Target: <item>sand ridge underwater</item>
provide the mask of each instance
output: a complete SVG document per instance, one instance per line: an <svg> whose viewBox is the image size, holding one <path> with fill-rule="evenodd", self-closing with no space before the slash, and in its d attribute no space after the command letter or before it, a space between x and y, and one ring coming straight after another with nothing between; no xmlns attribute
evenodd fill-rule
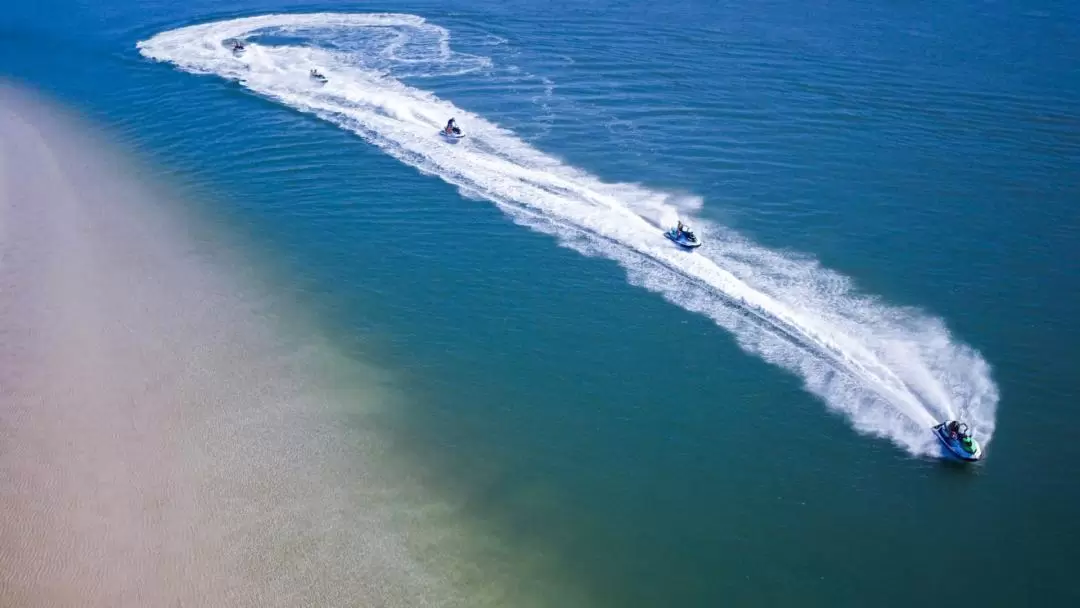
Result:
<svg viewBox="0 0 1080 608"><path fill-rule="evenodd" d="M389 405L396 398L363 363L338 355L325 341L276 322L264 290L233 271L193 239L196 223L162 201L164 190L126 173L124 158L76 118L35 95L6 84L0 90L0 337L0 513L0 602L9 605L149 606L154 605L367 605L398 606L457 605L463 585L475 601L505 602L497 569L453 571L453 559L434 570L421 563L425 553L465 552L460 530L444 516L448 509L410 485L409 474L386 464L387 444L376 432L342 425L342 411L355 419ZM440 513L438 523L421 524Z"/></svg>

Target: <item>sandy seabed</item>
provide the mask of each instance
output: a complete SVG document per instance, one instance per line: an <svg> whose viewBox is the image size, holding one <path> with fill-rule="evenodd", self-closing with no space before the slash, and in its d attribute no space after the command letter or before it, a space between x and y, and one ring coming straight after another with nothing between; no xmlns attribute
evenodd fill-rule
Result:
<svg viewBox="0 0 1080 608"><path fill-rule="evenodd" d="M385 448L377 437L340 429L327 411L381 407L381 388L354 386L334 386L326 370L351 366L309 344L282 339L259 299L203 254L185 224L147 183L126 173L124 158L102 146L102 138L71 115L28 92L0 83L0 606L419 606L456 604L442 582L410 556L407 520L384 474L373 470Z"/></svg>

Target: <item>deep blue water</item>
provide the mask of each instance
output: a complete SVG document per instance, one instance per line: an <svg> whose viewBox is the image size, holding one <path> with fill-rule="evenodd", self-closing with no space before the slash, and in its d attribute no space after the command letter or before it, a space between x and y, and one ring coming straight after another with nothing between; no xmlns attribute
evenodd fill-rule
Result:
<svg viewBox="0 0 1080 608"><path fill-rule="evenodd" d="M465 497L465 515L496 527L508 546L539 548L557 558L559 584L586 590L600 605L905 605L937 599L1006 605L1077 600L1069 566L1077 562L1076 424L1079 267L1080 81L1073 56L1080 46L1077 8L1065 2L835 3L579 2L150 2L49 2L9 7L0 19L0 75L35 86L94 116L174 180L202 193L203 212L256 242L255 253L278 269L281 293L317 311L345 347L392 370L411 399L385 425L435 490ZM407 12L449 32L453 58L435 61L426 29L395 59L374 53L379 41L331 30L316 41L411 91L428 91L461 110L478 143L527 146L507 161L600 193L598 183L633 183L683 209L711 239L696 262L655 258L664 245L618 214L559 208L508 177L513 168L456 164L452 152L414 152L404 115L445 107L411 97L361 116L325 109L322 120L280 96L296 92L268 79L245 88L223 77L191 74L141 56L135 43L183 26L269 12ZM953 467L917 443L920 426L841 364L827 361L825 346L803 336L777 351L789 368L739 346L757 334L728 317L754 317L712 280L726 269L796 310L809 325L835 314L851 322L855 342L872 349L891 338L927 351L884 364L910 387L925 369L948 396L919 393L917 401L983 417L988 459L974 467ZM987 363L985 374L955 363L944 342ZM869 301L834 297L835 277L846 276ZM1000 395L977 409L969 398L979 381ZM370 83L341 96L367 94Z"/></svg>

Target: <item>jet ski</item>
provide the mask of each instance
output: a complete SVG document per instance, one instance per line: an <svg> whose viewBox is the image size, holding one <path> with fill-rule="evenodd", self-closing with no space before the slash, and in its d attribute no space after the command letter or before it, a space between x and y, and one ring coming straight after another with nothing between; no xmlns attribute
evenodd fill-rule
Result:
<svg viewBox="0 0 1080 608"><path fill-rule="evenodd" d="M453 127L443 128L440 132L444 139L452 143L456 143L466 137L460 127L454 126Z"/></svg>
<svg viewBox="0 0 1080 608"><path fill-rule="evenodd" d="M324 84L329 80L315 68L310 71L310 78L320 83Z"/></svg>
<svg viewBox="0 0 1080 608"><path fill-rule="evenodd" d="M665 233L665 237L669 239L684 248L693 249L701 246L702 242L689 227L679 222L678 226L671 229Z"/></svg>
<svg viewBox="0 0 1080 608"><path fill-rule="evenodd" d="M241 42L237 40L232 41L232 45L231 49L234 54L238 55L243 53L245 49L245 45Z"/></svg>
<svg viewBox="0 0 1080 608"><path fill-rule="evenodd" d="M981 445L971 436L967 424L953 420L944 422L931 428L934 433L954 456L966 461L976 461L981 459L982 455Z"/></svg>

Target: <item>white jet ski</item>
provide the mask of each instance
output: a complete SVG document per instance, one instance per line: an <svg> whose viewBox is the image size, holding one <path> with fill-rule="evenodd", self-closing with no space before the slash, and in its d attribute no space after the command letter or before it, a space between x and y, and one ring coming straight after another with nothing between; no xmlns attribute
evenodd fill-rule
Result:
<svg viewBox="0 0 1080 608"><path fill-rule="evenodd" d="M445 140L455 143L465 138L465 134L463 132L460 128L454 128L451 130L444 129L439 132Z"/></svg>
<svg viewBox="0 0 1080 608"><path fill-rule="evenodd" d="M324 84L329 80L315 68L310 71L310 78L322 84Z"/></svg>
<svg viewBox="0 0 1080 608"><path fill-rule="evenodd" d="M446 140L451 143L456 143L465 138L465 135L461 128L457 125L455 119L450 119L446 127L440 131L440 135Z"/></svg>

